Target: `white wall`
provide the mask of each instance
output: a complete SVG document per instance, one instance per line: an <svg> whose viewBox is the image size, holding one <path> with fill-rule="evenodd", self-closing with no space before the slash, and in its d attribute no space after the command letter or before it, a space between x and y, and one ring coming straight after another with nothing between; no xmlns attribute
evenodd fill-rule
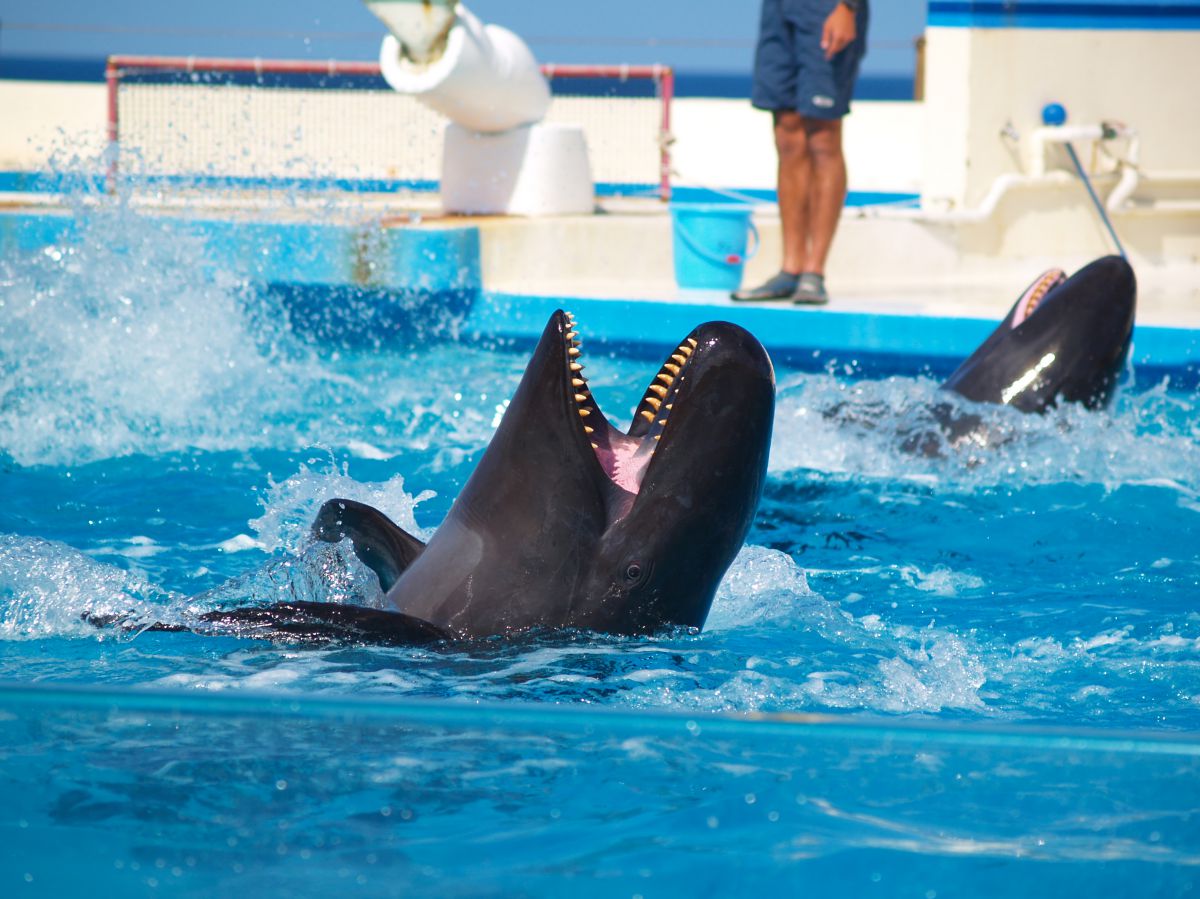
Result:
<svg viewBox="0 0 1200 899"><path fill-rule="evenodd" d="M44 168L53 151L74 153L84 157L97 157L105 146L107 116L105 87L101 84L56 83L0 80L0 108L3 112L4 125L0 129L0 170L31 171Z"/></svg>
<svg viewBox="0 0 1200 899"><path fill-rule="evenodd" d="M932 27L927 30L925 103L928 126L923 168L923 201L932 206L969 207L979 203L999 175L1030 170L1030 135L1040 125L1043 105L1056 101L1067 108L1070 123L1081 124L1116 121L1135 128L1141 136L1141 165L1149 172L1200 170L1200 33L1193 31L1151 31L1024 29L979 29ZM1001 134L1009 123L1016 139Z"/></svg>
<svg viewBox="0 0 1200 899"><path fill-rule="evenodd" d="M752 108L748 100L683 98L672 104L672 130L676 139L673 149L673 164L682 185L715 187L774 189L776 181L776 161L770 113ZM920 193L923 106L917 102L856 102L844 125L844 142L851 190L911 193Z"/></svg>

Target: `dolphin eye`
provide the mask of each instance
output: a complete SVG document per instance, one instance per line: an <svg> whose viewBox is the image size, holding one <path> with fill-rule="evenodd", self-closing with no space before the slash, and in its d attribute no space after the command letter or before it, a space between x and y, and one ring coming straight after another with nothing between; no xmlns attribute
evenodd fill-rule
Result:
<svg viewBox="0 0 1200 899"><path fill-rule="evenodd" d="M629 563L625 571L626 580L632 583L636 583L641 578L643 571L642 567L638 562L634 561Z"/></svg>

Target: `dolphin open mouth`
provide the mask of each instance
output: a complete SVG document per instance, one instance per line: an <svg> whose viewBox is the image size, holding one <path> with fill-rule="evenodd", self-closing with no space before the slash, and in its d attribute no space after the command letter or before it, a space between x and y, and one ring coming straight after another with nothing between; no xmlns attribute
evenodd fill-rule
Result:
<svg viewBox="0 0 1200 899"><path fill-rule="evenodd" d="M1066 282L1067 278L1064 270L1055 268L1048 270L1042 274L1028 287L1015 304L1011 324L1013 330L1031 316L1038 308L1050 291Z"/></svg>
<svg viewBox="0 0 1200 899"><path fill-rule="evenodd" d="M577 321L570 312L562 312L565 374L573 397L581 428L602 470L614 485L629 494L637 494L656 450L666 433L672 413L699 342L690 335L670 354L646 389L626 433L611 425L601 410L588 385Z"/></svg>

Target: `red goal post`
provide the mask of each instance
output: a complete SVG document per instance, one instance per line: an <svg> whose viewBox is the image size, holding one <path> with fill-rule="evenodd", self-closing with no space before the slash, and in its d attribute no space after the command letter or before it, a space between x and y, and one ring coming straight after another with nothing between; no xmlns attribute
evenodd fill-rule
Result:
<svg viewBox="0 0 1200 899"><path fill-rule="evenodd" d="M251 188L285 185L322 185L362 190L427 191L436 189L440 171L442 118L414 98L390 90L374 62L139 56L113 56L107 60L108 136L112 158L109 184L115 184L119 157L122 177ZM598 194L654 193L664 200L671 198L670 132L674 77L670 66L594 65L542 65L555 96L546 121L580 124L586 136Z"/></svg>

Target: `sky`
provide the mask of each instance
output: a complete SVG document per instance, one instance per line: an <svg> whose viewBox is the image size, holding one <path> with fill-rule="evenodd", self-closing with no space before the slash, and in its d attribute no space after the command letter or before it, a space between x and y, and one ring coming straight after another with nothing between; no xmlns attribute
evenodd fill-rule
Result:
<svg viewBox="0 0 1200 899"><path fill-rule="evenodd" d="M104 0L0 0L0 57L100 57L116 53L212 56L259 56L267 58L375 59L383 27L358 0L187 0ZM484 21L505 26L523 36L540 62L579 63L666 63L680 70L738 73L751 71L760 0L556 0L471 0L467 7ZM864 75L912 75L915 59L914 42L925 26L925 0L879 0L872 9L868 53L862 68Z"/></svg>

